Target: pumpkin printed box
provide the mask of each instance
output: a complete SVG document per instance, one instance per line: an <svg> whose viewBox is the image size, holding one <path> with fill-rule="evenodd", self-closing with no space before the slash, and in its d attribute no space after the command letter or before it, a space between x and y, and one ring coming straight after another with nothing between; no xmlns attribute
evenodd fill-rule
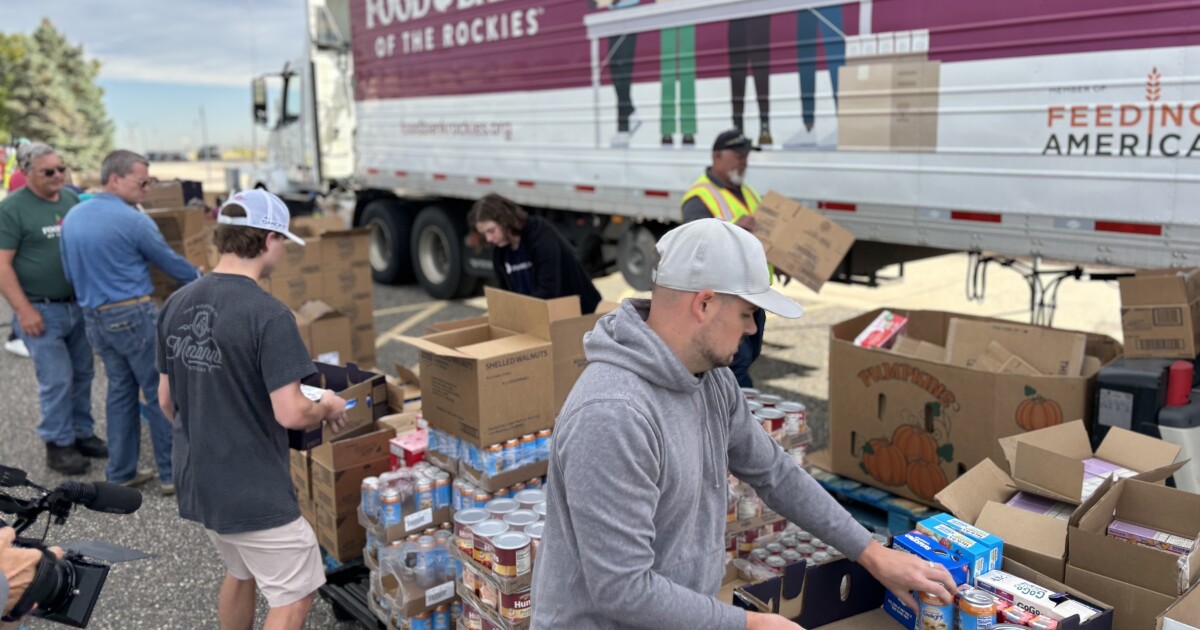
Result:
<svg viewBox="0 0 1200 630"><path fill-rule="evenodd" d="M857 347L853 340L886 309L876 310L832 326L830 352L830 435L833 472L929 505L940 490L986 458L1004 466L1005 456L998 439L1092 416L1096 372L1121 354L1121 345L1110 337L1086 333L1084 370L1082 376L1045 376L997 373L929 359L904 356L886 350ZM952 320L981 319L953 313L933 311L913 311L891 308L892 313L907 318L906 334L914 340L944 347L947 342Z"/></svg>

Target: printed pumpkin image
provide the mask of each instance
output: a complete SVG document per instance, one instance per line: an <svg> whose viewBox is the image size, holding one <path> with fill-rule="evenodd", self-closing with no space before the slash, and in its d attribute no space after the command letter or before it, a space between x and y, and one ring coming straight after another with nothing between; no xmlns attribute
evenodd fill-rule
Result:
<svg viewBox="0 0 1200 630"><path fill-rule="evenodd" d="M1037 394L1036 390L1026 385L1025 392L1027 398L1018 405L1015 414L1016 424L1026 431L1032 431L1058 425L1063 422L1063 413L1061 407L1057 402L1045 398Z"/></svg>
<svg viewBox="0 0 1200 630"><path fill-rule="evenodd" d="M931 402L925 405L923 422L918 420L912 413L905 413L905 419L912 420L897 427L889 438L881 437L873 439L863 446L860 467L863 471L885 486L907 486L916 496L929 501L949 483L941 466L943 462L952 462L954 458L954 444L940 442L948 439L951 422L943 413L940 404Z"/></svg>
<svg viewBox="0 0 1200 630"><path fill-rule="evenodd" d="M878 438L872 440L863 447L862 467L865 472L885 485L896 486L904 484L906 480L907 468L907 463L901 450L884 438Z"/></svg>

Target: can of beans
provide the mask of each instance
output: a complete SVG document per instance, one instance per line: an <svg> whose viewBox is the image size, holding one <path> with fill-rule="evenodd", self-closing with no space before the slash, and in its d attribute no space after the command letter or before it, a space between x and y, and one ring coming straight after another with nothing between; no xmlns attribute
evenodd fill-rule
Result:
<svg viewBox="0 0 1200 630"><path fill-rule="evenodd" d="M486 580L479 580L479 599L481 604L485 607L493 611L497 609L499 605L499 589Z"/></svg>
<svg viewBox="0 0 1200 630"><path fill-rule="evenodd" d="M491 543L493 550L493 556L492 569L495 574L502 577L512 577L526 575L532 571L531 549L531 539L525 533L511 531L493 537Z"/></svg>
<svg viewBox="0 0 1200 630"><path fill-rule="evenodd" d="M751 413L753 413L759 410L763 409L763 405L758 402L750 399L747 403L748 408Z"/></svg>
<svg viewBox="0 0 1200 630"><path fill-rule="evenodd" d="M758 548L753 550L748 554L748 558L753 561L765 564L766 559L772 554L763 548Z"/></svg>
<svg viewBox="0 0 1200 630"><path fill-rule="evenodd" d="M531 510L517 510L508 514L504 517L504 521L509 525L510 531L517 532L524 532L527 527L536 523L540 522L538 515Z"/></svg>
<svg viewBox="0 0 1200 630"><path fill-rule="evenodd" d="M488 519L487 514L484 510L474 509L465 509L454 514L454 530L457 547L465 554L474 554L472 527Z"/></svg>
<svg viewBox="0 0 1200 630"><path fill-rule="evenodd" d="M535 560L540 547L544 529L544 522L539 522L527 526L524 532L531 540L531 558Z"/></svg>
<svg viewBox="0 0 1200 630"><path fill-rule="evenodd" d="M799 553L802 557L806 558L810 558L816 550L811 544L803 543L795 547L795 551Z"/></svg>
<svg viewBox="0 0 1200 630"><path fill-rule="evenodd" d="M524 591L513 594L501 594L500 599L500 614L504 619L515 622L527 620L531 617L531 591Z"/></svg>
<svg viewBox="0 0 1200 630"><path fill-rule="evenodd" d="M785 414L777 409L764 407L753 414L768 432L774 433L782 430L784 424Z"/></svg>
<svg viewBox="0 0 1200 630"><path fill-rule="evenodd" d="M540 519L544 521L546 518L547 510L547 506L544 501L538 504L533 507L533 511L538 515Z"/></svg>
<svg viewBox="0 0 1200 630"><path fill-rule="evenodd" d="M473 569L468 568L464 568L461 579L462 585L467 591L477 595L479 587L479 578Z"/></svg>
<svg viewBox="0 0 1200 630"><path fill-rule="evenodd" d="M785 434L792 435L798 434L806 424L806 406L802 403L791 401L783 401L776 408L785 413L784 428Z"/></svg>
<svg viewBox="0 0 1200 630"><path fill-rule="evenodd" d="M473 552L474 558L477 563L491 569L493 556L492 538L508 532L508 526L503 521L495 520L486 520L472 527L473 543Z"/></svg>
<svg viewBox="0 0 1200 630"><path fill-rule="evenodd" d="M499 520L503 520L505 516L520 509L519 505L516 501L506 498L496 498L485 504L485 509L491 519Z"/></svg>
<svg viewBox="0 0 1200 630"><path fill-rule="evenodd" d="M778 406L782 402L782 398L780 396L768 394L761 394L755 398L759 402L766 408L773 408Z"/></svg>
<svg viewBox="0 0 1200 630"><path fill-rule="evenodd" d="M465 620L467 630L483 630L483 619L480 611L473 606L469 604L464 603L462 616Z"/></svg>
<svg viewBox="0 0 1200 630"><path fill-rule="evenodd" d="M778 555L782 553L785 548L782 544L778 543L770 543L766 545L765 549L769 554L774 555Z"/></svg>
<svg viewBox="0 0 1200 630"><path fill-rule="evenodd" d="M813 564L823 564L828 562L831 560L831 556L828 552L824 551L814 551L810 559Z"/></svg>
<svg viewBox="0 0 1200 630"><path fill-rule="evenodd" d="M749 401L753 401L757 399L761 394L760 390L750 387L742 387L741 390L745 398Z"/></svg>
<svg viewBox="0 0 1200 630"><path fill-rule="evenodd" d="M789 564L797 563L805 559L798 551L792 549L786 549L780 556Z"/></svg>
<svg viewBox="0 0 1200 630"><path fill-rule="evenodd" d="M827 545L821 540L818 538L814 537L808 542L813 546L816 551L822 551L826 549Z"/></svg>
<svg viewBox="0 0 1200 630"><path fill-rule="evenodd" d="M521 509L532 510L537 504L545 501L545 495L544 491L537 489L526 489L513 495L513 499L519 504Z"/></svg>
<svg viewBox="0 0 1200 630"><path fill-rule="evenodd" d="M782 575L784 568L788 563L781 556L773 555L767 558L765 562L765 566L777 575Z"/></svg>

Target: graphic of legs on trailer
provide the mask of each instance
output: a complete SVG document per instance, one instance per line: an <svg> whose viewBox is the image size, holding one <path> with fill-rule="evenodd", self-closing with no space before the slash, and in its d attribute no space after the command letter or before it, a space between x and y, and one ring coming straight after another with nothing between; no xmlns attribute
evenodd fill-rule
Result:
<svg viewBox="0 0 1200 630"><path fill-rule="evenodd" d="M829 72L835 109L838 101L838 69L845 64L845 40L841 5L814 9L807 9L797 12L797 37L801 108L804 127L783 144L787 149L836 148L837 142L836 115L817 124L815 112L816 75L818 58L818 40L823 48L826 65Z"/></svg>
<svg viewBox="0 0 1200 630"><path fill-rule="evenodd" d="M609 71L617 98L617 132L611 143L614 148L628 147L632 136L642 124L636 114L631 95L633 76L633 66L636 50L637 34L629 34L611 37L608 43Z"/></svg>
<svg viewBox="0 0 1200 630"><path fill-rule="evenodd" d="M662 146L674 146L674 135L677 131L682 134L682 146L694 146L697 128L696 107L695 25L664 29L660 32L661 42L661 122Z"/></svg>
<svg viewBox="0 0 1200 630"><path fill-rule="evenodd" d="M752 75L758 104L760 129L758 145L770 145L774 142L770 132L769 113L770 90L769 85L770 63L770 15L730 20L728 24L728 42L733 124L740 131L744 131L744 104L747 79Z"/></svg>

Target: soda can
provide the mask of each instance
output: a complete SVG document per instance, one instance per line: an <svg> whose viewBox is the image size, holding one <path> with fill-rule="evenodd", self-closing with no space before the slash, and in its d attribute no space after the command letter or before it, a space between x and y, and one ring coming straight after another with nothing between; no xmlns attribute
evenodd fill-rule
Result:
<svg viewBox="0 0 1200 630"><path fill-rule="evenodd" d="M514 470L519 467L520 455L520 443L519 439L510 439L504 443L502 455L503 459L503 465L502 469L505 471Z"/></svg>

